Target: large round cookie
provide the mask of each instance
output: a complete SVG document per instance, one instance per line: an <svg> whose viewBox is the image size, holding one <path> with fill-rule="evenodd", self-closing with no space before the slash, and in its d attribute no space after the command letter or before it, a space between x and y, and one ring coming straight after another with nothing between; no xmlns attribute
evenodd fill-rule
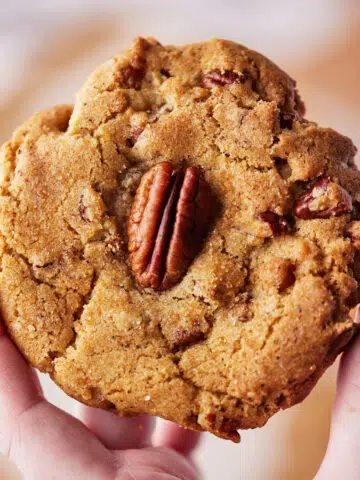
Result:
<svg viewBox="0 0 360 480"><path fill-rule="evenodd" d="M357 282L360 239L360 177L353 160L356 149L349 138L304 120L304 107L295 88L295 82L265 57L234 43L218 39L183 47L164 47L153 39L137 38L131 48L98 68L78 94L75 107L59 106L32 117L1 150L0 242L1 254L0 292L2 314L10 335L30 363L50 376L70 395L87 404L110 409L126 416L147 413L167 418L189 428L211 431L216 435L238 441L237 429L262 426L271 415L302 400L355 332L348 310L357 303ZM164 213L174 172L183 175L174 205L177 217ZM201 184L208 192L202 196Z"/></svg>

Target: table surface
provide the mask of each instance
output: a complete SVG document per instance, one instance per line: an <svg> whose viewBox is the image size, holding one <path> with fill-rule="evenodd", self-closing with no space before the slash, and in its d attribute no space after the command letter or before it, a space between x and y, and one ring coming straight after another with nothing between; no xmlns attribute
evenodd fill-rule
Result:
<svg viewBox="0 0 360 480"><path fill-rule="evenodd" d="M6 140L14 128L33 112L54 104L72 102L76 91L90 72L100 63L124 47L138 34L155 36L164 43L185 43L215 36L233 39L265 53L297 79L299 88L308 107L308 118L347 134L360 145L360 96L357 79L360 68L360 55L357 50L360 39L360 12L357 2L337 0L267 1L216 1L196 2L167 0L165 10L161 1L103 1L100 8L95 1L83 0L72 2L65 0L34 1L4 0L0 4L0 56L2 63L0 78L0 143ZM196 456L206 480L226 479L269 480L307 480L313 478L326 448L331 407L334 394L336 367L332 367L321 380L311 395L300 405L278 414L262 429L243 432L241 445L232 444L206 434ZM42 382L49 400L72 413L75 403L67 397L46 377L42 375ZM4 458L0 458L0 478L17 478L15 473L10 474Z"/></svg>

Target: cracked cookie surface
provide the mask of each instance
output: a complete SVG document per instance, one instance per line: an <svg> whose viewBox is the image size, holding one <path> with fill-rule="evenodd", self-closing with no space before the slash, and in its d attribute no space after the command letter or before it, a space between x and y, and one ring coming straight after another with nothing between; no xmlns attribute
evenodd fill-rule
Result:
<svg viewBox="0 0 360 480"><path fill-rule="evenodd" d="M271 415L302 400L355 332L348 310L358 302L360 230L360 174L354 165L355 148L350 139L304 119L304 108L292 79L263 56L234 43L218 39L182 47L165 47L152 39L137 38L130 49L104 64L91 76L77 96L75 106L59 106L36 115L14 133L12 140L2 147L0 179L0 294L2 315L12 338L32 365L47 373L70 395L82 402L128 415L147 413L162 416L188 428L207 430L218 436L238 441L237 429L263 426ZM134 197L144 173L164 160L176 168L197 167L216 198L211 227L203 245L178 284L160 292L141 287L134 278L128 248L127 226Z"/></svg>

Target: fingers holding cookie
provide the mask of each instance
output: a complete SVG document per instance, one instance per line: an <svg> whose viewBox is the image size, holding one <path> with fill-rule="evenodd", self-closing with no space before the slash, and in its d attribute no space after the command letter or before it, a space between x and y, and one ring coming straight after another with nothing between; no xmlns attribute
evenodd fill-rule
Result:
<svg viewBox="0 0 360 480"><path fill-rule="evenodd" d="M145 447L150 445L150 440L154 423L152 417L143 415L132 418L122 418L110 412L91 407L82 406L80 413L81 418L85 424L101 441L106 447L112 450L119 450Z"/></svg>
<svg viewBox="0 0 360 480"><path fill-rule="evenodd" d="M7 453L13 431L19 417L27 410L37 403L43 401L42 391L36 374L30 366L26 362L16 347L8 337L5 328L0 319L0 452Z"/></svg>
<svg viewBox="0 0 360 480"><path fill-rule="evenodd" d="M174 423L166 420L158 419L157 422L153 438L153 442L155 446L164 446L172 449L186 456L192 453L199 443L201 437L201 433L183 428L178 426Z"/></svg>

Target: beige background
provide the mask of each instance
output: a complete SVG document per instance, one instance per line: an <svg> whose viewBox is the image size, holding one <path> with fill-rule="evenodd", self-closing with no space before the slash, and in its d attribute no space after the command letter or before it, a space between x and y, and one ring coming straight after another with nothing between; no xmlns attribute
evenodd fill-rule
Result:
<svg viewBox="0 0 360 480"><path fill-rule="evenodd" d="M72 102L74 93L92 69L122 48L137 34L157 36L162 43L184 43L215 36L234 39L268 55L298 80L298 86L307 105L308 117L324 125L331 126L352 137L356 144L360 145L360 95L359 91L360 57L360 9L357 2L348 0L254 1L167 1L165 10L161 0L105 1L100 6L90 0L16 1L0 0L0 143L7 139L14 127L35 111L57 103ZM243 432L241 445L234 445L206 435L196 455L206 480L226 479L267 480L307 480L313 478L326 448L329 426L329 420L335 385L335 366L323 378L311 396L302 404L288 411L279 413L261 430ZM42 378L45 390L51 401L69 411L74 411L75 404L46 378ZM4 459L0 458L0 478L10 478Z"/></svg>

